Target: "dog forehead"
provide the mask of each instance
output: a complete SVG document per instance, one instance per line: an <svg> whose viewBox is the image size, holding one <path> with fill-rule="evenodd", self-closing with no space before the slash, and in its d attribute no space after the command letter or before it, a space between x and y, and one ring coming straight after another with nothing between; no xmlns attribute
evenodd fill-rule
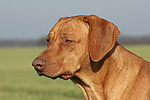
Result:
<svg viewBox="0 0 150 100"><path fill-rule="evenodd" d="M69 33L74 32L80 30L81 30L82 25L81 22L80 22L76 19L74 20L68 21L67 23L63 25L62 29L59 31L64 32L65 32L69 34Z"/></svg>
<svg viewBox="0 0 150 100"><path fill-rule="evenodd" d="M53 37L58 35L62 35L60 34L65 33L69 35L70 34L78 33L78 34L75 34L77 35L80 33L83 33L83 29L86 33L89 33L85 31L88 29L87 24L82 21L81 20L79 16L77 17L73 17L63 18L65 19L62 18L56 23L49 33L47 37L48 38Z"/></svg>
<svg viewBox="0 0 150 100"><path fill-rule="evenodd" d="M60 18L58 21L53 27L50 31L47 37L48 38L52 37L53 36L59 34L57 33L61 33L60 32L64 26L68 23L68 21L72 19L72 17L63 17L65 18Z"/></svg>

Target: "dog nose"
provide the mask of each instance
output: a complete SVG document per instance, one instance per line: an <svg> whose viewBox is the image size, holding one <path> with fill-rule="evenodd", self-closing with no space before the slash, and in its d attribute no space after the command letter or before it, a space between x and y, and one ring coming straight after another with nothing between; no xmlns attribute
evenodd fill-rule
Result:
<svg viewBox="0 0 150 100"><path fill-rule="evenodd" d="M39 58L37 58L32 62L32 66L36 69L34 70L41 71L44 69L45 65L45 61Z"/></svg>

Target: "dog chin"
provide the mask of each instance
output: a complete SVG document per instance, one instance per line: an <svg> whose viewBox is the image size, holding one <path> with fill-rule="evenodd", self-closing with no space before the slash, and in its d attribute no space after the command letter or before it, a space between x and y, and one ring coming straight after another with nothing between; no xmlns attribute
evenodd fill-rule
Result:
<svg viewBox="0 0 150 100"><path fill-rule="evenodd" d="M58 76L54 77L47 75L44 74L40 72L37 72L39 76L43 76L53 79L61 78L62 79L67 80L73 77L73 74L69 73L62 74Z"/></svg>

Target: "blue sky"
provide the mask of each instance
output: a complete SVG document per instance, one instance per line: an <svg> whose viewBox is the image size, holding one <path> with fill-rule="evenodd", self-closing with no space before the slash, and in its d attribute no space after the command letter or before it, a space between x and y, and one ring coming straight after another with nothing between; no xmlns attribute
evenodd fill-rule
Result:
<svg viewBox="0 0 150 100"><path fill-rule="evenodd" d="M57 22L59 18L65 16L69 16L83 14L94 14L98 15L98 16L106 19L109 20L117 25L122 33L122 35L132 35L137 36L139 35L150 34L150 0L98 0L0 0L0 39L25 39L29 38L30 39L37 39L41 37L46 37L46 36L55 23Z"/></svg>

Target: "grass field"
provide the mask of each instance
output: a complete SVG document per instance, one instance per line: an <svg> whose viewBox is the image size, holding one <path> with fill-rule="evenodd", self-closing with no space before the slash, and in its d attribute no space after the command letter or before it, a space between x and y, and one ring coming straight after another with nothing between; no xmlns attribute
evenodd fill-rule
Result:
<svg viewBox="0 0 150 100"><path fill-rule="evenodd" d="M70 80L66 81L59 79L55 80L49 79L45 77L39 77L31 65L32 61L45 47L11 47L13 48L8 47L6 48L0 48L0 100L84 100L84 98L79 88L74 85ZM140 56L149 61L150 61L150 45L126 45L125 47Z"/></svg>

